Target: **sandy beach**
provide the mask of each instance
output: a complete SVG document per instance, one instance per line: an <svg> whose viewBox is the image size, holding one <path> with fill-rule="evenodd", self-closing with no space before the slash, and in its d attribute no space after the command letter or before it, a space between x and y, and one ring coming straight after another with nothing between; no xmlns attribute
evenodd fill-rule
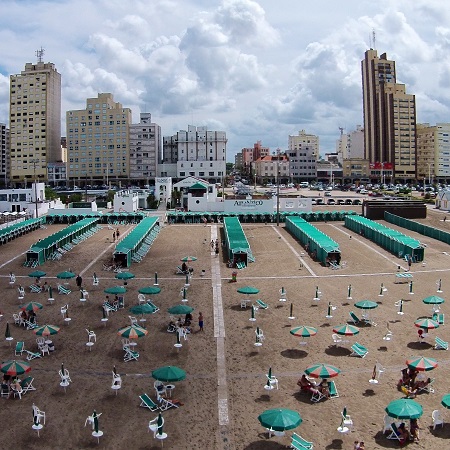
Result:
<svg viewBox="0 0 450 450"><path fill-rule="evenodd" d="M125 308L110 314L106 326L101 322L105 288L124 284L112 272L102 271L103 264L110 261L115 244L111 242L112 231L106 227L65 254L60 261L48 262L38 268L48 273L44 280L54 288L55 304L48 304L46 293L31 293L28 287L34 280L27 276L33 270L23 266L27 249L35 242L62 228L58 225L50 225L2 246L0 252L0 283L3 289L1 330L3 334L8 320L13 339L11 346L3 339L0 349L2 361L15 358L14 351L16 341L24 341L26 350L37 351L36 338L32 331L15 325L12 316L23 302L37 301L45 306L37 312L38 323L59 325L62 331L51 337L56 351L30 362L35 391L27 393L20 399L1 399L6 426L0 431L2 442L14 442L17 447L56 449L64 448L161 449L161 443L148 432L148 421L157 414L140 407L139 395L146 393L155 400L152 369L173 364L187 371L186 379L176 383L172 396L184 405L164 412L165 449L280 449L289 446L291 433L270 439L256 418L266 409L281 407L297 410L304 421L295 431L314 444L314 449L352 449L354 440L365 441L367 449L395 448L399 445L382 434L384 409L391 400L404 397L395 387L406 359L413 356L426 356L438 359L438 367L428 374L434 378L435 393L419 395L416 400L423 406L420 442L409 444L415 448L445 448L450 432L449 425L430 432L432 410L440 409L448 420L447 412L440 404L442 396L448 392L449 363L448 352L434 349L434 336L449 340L448 325L430 331L425 343L419 343L414 320L431 315L431 307L422 302L423 298L436 294L438 279L442 279L442 297L448 301L450 260L448 245L406 230L401 231L425 244L425 263L412 264L413 294L409 293L408 284L395 284L395 273L406 271L407 263L344 227L343 221L312 224L339 243L345 268L333 271L310 259L301 245L281 225L245 224L244 229L256 261L237 273L237 283L231 283L231 273L222 250L217 258L211 251L210 240L222 236L222 225L165 225L142 262L133 264L129 269L136 277L128 281ZM151 298L161 311L145 317L148 335L137 340L138 361L123 362L122 344L117 329L130 323L129 308L137 303L138 288L153 285L155 271L162 291ZM181 302L185 277L174 274L181 257L195 255L193 279L187 291L188 305L194 307L193 331L180 349L175 348L176 336L166 331L169 320L168 308ZM319 362L335 365L342 371L335 380L340 397L313 403L308 395L299 392L296 382L306 367ZM333 327L348 322L350 310L361 316L354 303L363 299L373 300L379 305L371 314L377 326L363 326L357 336L348 338L349 344L335 346L332 339ZM69 269L83 277L83 286L89 293L89 301L82 303L73 278L66 286L73 291L67 296L56 293L56 273ZM242 295L236 289L248 284L261 290L257 296L270 306L256 311L256 322L250 321L250 308L241 308ZM94 409L100 414L100 428L104 433L99 445L84 422ZM319 332L305 343L288 333L292 326L313 325ZM39 437L32 427L32 403L46 412L46 423ZM354 430L344 435L337 431L345 405L354 422ZM442 213L430 210L426 223L448 231ZM62 362L69 371L73 382L64 392L58 373ZM350 347L355 341L363 344L369 351L365 358L350 357ZM123 385L117 395L111 388L113 366L122 375ZM279 382L279 390L264 390L269 366ZM376 385L369 383L374 365L378 362L386 369ZM265 338L262 347L254 346L256 326L262 328ZM96 332L97 341L89 352L86 327ZM68 326L63 320L60 307L68 303L71 320ZM198 332L197 317L201 310L205 319L204 332ZM24 301L18 301L17 288L20 283L27 289ZM403 315L398 315L394 303L404 298ZM119 230L122 237L132 230L132 225L120 225ZM8 272L14 272L17 278L14 288L9 285ZM287 302L279 302L279 289L287 290ZM328 301L335 307L330 318L326 318ZM383 340L388 326L394 335L390 341ZM95 271L101 281L93 287L92 276ZM317 285L321 293L319 301L314 300ZM288 319L292 302L295 320ZM347 299L349 283L352 287L352 300ZM448 304L443 303L441 313L447 314ZM381 283L388 289L379 296Z"/></svg>

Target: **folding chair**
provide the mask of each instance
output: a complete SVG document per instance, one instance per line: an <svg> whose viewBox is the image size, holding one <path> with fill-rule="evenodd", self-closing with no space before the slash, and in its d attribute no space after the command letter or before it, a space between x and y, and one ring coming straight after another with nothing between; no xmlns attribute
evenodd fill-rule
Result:
<svg viewBox="0 0 450 450"><path fill-rule="evenodd" d="M401 442L400 433L395 423L391 423L390 426L390 433L387 437L387 439L393 440L397 440L400 442Z"/></svg>
<svg viewBox="0 0 450 450"><path fill-rule="evenodd" d="M132 326L134 325L138 325L138 321L136 317L132 316L128 316L130 320Z"/></svg>
<svg viewBox="0 0 450 450"><path fill-rule="evenodd" d="M27 355L26 359L29 361L42 357L41 353L37 353L26 350Z"/></svg>
<svg viewBox="0 0 450 450"><path fill-rule="evenodd" d="M58 284L58 293L61 294L69 295L71 292L71 290L67 288L62 285Z"/></svg>
<svg viewBox="0 0 450 450"><path fill-rule="evenodd" d="M19 341L16 343L15 352L15 356L20 356L25 350L25 346L23 341Z"/></svg>
<svg viewBox="0 0 450 450"><path fill-rule="evenodd" d="M311 401L316 403L325 398L327 398L327 396L323 394L320 390L316 389L312 391L311 390L312 394Z"/></svg>
<svg viewBox="0 0 450 450"><path fill-rule="evenodd" d="M266 377L269 382L271 386L275 386L277 390L279 389L278 380L275 376L271 375L270 378L268 374L266 374Z"/></svg>
<svg viewBox="0 0 450 450"><path fill-rule="evenodd" d="M258 341L259 342L263 342L265 339L265 337L262 329L258 327L259 328L255 330L256 337Z"/></svg>
<svg viewBox="0 0 450 450"><path fill-rule="evenodd" d="M44 419L44 425L45 423L45 412L38 409L40 408L36 407L33 403L33 416L37 418L37 421L39 424L42 418Z"/></svg>
<svg viewBox="0 0 450 450"><path fill-rule="evenodd" d="M148 395L148 394L145 393L141 395L140 394L139 398L141 401L140 406L143 407L148 408L151 412L156 411L160 408L159 407Z"/></svg>
<svg viewBox="0 0 450 450"><path fill-rule="evenodd" d="M43 289L39 286L33 284L31 285L30 286L30 291L33 293L40 293L42 290Z"/></svg>
<svg viewBox="0 0 450 450"><path fill-rule="evenodd" d="M448 350L449 346L448 342L444 341L438 337L435 337L435 344L434 349L438 350L440 349L444 350Z"/></svg>
<svg viewBox="0 0 450 450"><path fill-rule="evenodd" d="M354 323L356 325L362 321L357 317L353 311L351 311L350 313L349 311L350 318L351 316L350 322Z"/></svg>
<svg viewBox="0 0 450 450"><path fill-rule="evenodd" d="M256 299L257 308L264 309L268 309L269 307L270 306L263 301L264 300L259 299L257 301Z"/></svg>
<svg viewBox="0 0 450 450"><path fill-rule="evenodd" d="M292 436L292 440L290 446L295 449L298 450L305 450L303 449L312 450L313 448L313 443L308 441L296 433L294 432Z"/></svg>
<svg viewBox="0 0 450 450"><path fill-rule="evenodd" d="M136 360L137 361L139 357L139 353L130 349L131 348L127 348L125 349L124 362L128 362L134 360Z"/></svg>
<svg viewBox="0 0 450 450"><path fill-rule="evenodd" d="M350 356L357 356L363 358L368 354L368 352L367 348L362 345L358 343L356 343L351 346L351 348L352 352Z"/></svg>
<svg viewBox="0 0 450 450"><path fill-rule="evenodd" d="M178 408L178 405L173 402L172 400L164 398L165 397L159 396L158 395L158 400L160 403L160 407L161 411L165 411L173 407Z"/></svg>
<svg viewBox="0 0 450 450"><path fill-rule="evenodd" d="M24 394L30 391L35 391L36 389L33 385L34 378L29 376L20 382Z"/></svg>
<svg viewBox="0 0 450 450"><path fill-rule="evenodd" d="M433 393L435 392L434 387L435 378L429 378L423 385L418 387L418 393L423 393L421 392L429 393Z"/></svg>

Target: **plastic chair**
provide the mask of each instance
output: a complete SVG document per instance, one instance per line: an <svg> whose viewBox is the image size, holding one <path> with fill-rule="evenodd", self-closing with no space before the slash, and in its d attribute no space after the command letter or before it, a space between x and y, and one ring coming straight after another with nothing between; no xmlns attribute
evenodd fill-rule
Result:
<svg viewBox="0 0 450 450"><path fill-rule="evenodd" d="M438 410L434 410L432 413L433 430L435 430L437 426L441 425L441 427L443 427L444 421L440 411Z"/></svg>

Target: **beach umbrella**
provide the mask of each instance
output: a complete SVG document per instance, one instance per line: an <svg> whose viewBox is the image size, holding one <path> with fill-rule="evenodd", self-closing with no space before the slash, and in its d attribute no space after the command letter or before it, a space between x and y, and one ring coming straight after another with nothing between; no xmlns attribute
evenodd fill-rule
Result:
<svg viewBox="0 0 450 450"><path fill-rule="evenodd" d="M290 334L291 334L298 337L309 337L313 336L318 333L317 332L317 328L316 328L309 326L298 326L300 327L295 327L290 330Z"/></svg>
<svg viewBox="0 0 450 450"><path fill-rule="evenodd" d="M332 378L336 376L340 373L339 369L331 365L327 364L319 363L320 364L315 364L308 367L305 371L306 374L314 378Z"/></svg>
<svg viewBox="0 0 450 450"><path fill-rule="evenodd" d="M186 377L186 372L182 369L175 366L165 366L159 368L152 371L152 377L157 380L165 382L172 382L184 380Z"/></svg>
<svg viewBox="0 0 450 450"><path fill-rule="evenodd" d="M161 292L161 288L153 286L147 286L149 287L144 287L139 289L138 292L142 294L149 295L157 294Z"/></svg>
<svg viewBox="0 0 450 450"><path fill-rule="evenodd" d="M38 327L33 330L33 333L39 336L47 336L56 334L60 331L60 327L53 325L44 325Z"/></svg>
<svg viewBox="0 0 450 450"><path fill-rule="evenodd" d="M141 314L139 315L148 314L152 314L156 312L156 308L155 307L148 304L149 303L143 303L145 304L136 305L128 310L134 314Z"/></svg>
<svg viewBox="0 0 450 450"><path fill-rule="evenodd" d="M116 279L127 280L134 278L135 278L135 275L130 272L120 272L115 275L115 277Z"/></svg>
<svg viewBox="0 0 450 450"><path fill-rule="evenodd" d="M0 371L5 374L13 376L20 375L29 372L31 369L30 365L27 362L19 360L7 360L9 361L2 362L0 366Z"/></svg>
<svg viewBox="0 0 450 450"><path fill-rule="evenodd" d="M117 295L118 294L123 294L127 292L126 288L121 286L113 286L115 287L106 288L104 291L104 293Z"/></svg>
<svg viewBox="0 0 450 450"><path fill-rule="evenodd" d="M411 399L406 399L404 398L395 400L389 403L385 409L385 411L388 415L388 416L400 419L416 419L421 417L423 413L423 409L421 405L415 401Z"/></svg>
<svg viewBox="0 0 450 450"><path fill-rule="evenodd" d="M406 361L407 366L418 371L428 371L432 370L438 366L438 365L437 361L433 358L427 358L422 356L420 357L414 357L407 360Z"/></svg>
<svg viewBox="0 0 450 450"><path fill-rule="evenodd" d="M441 403L445 408L450 409L450 394L445 394L447 395L444 395L441 401Z"/></svg>
<svg viewBox="0 0 450 450"><path fill-rule="evenodd" d="M187 305L181 304L180 305L176 305L168 309L169 314L178 315L182 315L190 313L195 310L194 309L194 308Z"/></svg>
<svg viewBox="0 0 450 450"><path fill-rule="evenodd" d="M342 324L344 325L339 325L334 328L333 327L333 332L340 335L347 336L353 336L359 333L360 332L359 328L353 325L347 324Z"/></svg>
<svg viewBox="0 0 450 450"><path fill-rule="evenodd" d="M251 295L257 294L259 293L259 289L256 288L251 286L246 286L237 289L237 292L242 294Z"/></svg>
<svg viewBox="0 0 450 450"><path fill-rule="evenodd" d="M439 323L429 318L422 318L424 319L419 319L414 322L415 326L419 328L428 329L434 329L439 327Z"/></svg>
<svg viewBox="0 0 450 450"><path fill-rule="evenodd" d="M427 297L422 300L424 304L441 304L445 302L446 301L442 298L438 296L433 295L428 297Z"/></svg>
<svg viewBox="0 0 450 450"><path fill-rule="evenodd" d="M30 302L26 304L20 306L20 309L24 311L33 311L35 312L43 308L43 305L37 302Z"/></svg>
<svg viewBox="0 0 450 450"><path fill-rule="evenodd" d="M119 329L117 334L123 338L136 339L147 335L148 331L144 328L141 327L137 325L131 325Z"/></svg>
<svg viewBox="0 0 450 450"><path fill-rule="evenodd" d="M282 431L289 430L295 428L301 424L302 420L300 414L296 411L288 409L282 408L275 409L270 409L265 411L257 417L262 426L268 429L275 431Z"/></svg>
<svg viewBox="0 0 450 450"><path fill-rule="evenodd" d="M179 260L182 262L192 262L197 260L197 258L193 256L186 256L182 258Z"/></svg>
<svg viewBox="0 0 450 450"><path fill-rule="evenodd" d="M76 274L70 271L64 271L59 273L55 276L59 279L70 279L75 277L76 275Z"/></svg>
<svg viewBox="0 0 450 450"><path fill-rule="evenodd" d="M378 305L376 302L368 300L362 300L360 301L355 303L354 306L361 309L374 309L378 307Z"/></svg>
<svg viewBox="0 0 450 450"><path fill-rule="evenodd" d="M28 274L29 277L34 278L40 278L46 276L46 272L38 270L37 270Z"/></svg>

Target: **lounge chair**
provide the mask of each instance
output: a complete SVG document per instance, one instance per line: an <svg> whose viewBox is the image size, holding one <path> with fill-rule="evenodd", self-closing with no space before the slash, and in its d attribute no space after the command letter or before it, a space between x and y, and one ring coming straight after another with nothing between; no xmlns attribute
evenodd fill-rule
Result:
<svg viewBox="0 0 450 450"><path fill-rule="evenodd" d="M58 284L58 293L61 294L69 295L71 292L71 290L67 288L62 285Z"/></svg>
<svg viewBox="0 0 450 450"><path fill-rule="evenodd" d="M20 356L25 350L25 346L23 341L19 341L16 343L15 352L15 356Z"/></svg>
<svg viewBox="0 0 450 450"><path fill-rule="evenodd" d="M158 400L160 404L160 406L159 406L161 411L165 411L173 407L177 408L180 406L171 400L163 397L162 396L158 396Z"/></svg>
<svg viewBox="0 0 450 450"><path fill-rule="evenodd" d="M29 361L33 360L34 359L40 358L42 356L41 353L37 353L26 350L27 355L26 359Z"/></svg>
<svg viewBox="0 0 450 450"><path fill-rule="evenodd" d="M154 304L154 303L149 300L147 300L146 303L153 308L154 308L155 312L154 310L155 313L159 311L161 309Z"/></svg>
<svg viewBox="0 0 450 450"><path fill-rule="evenodd" d="M327 396L317 389L313 389L315 390L311 390L312 394L311 401L315 403L319 402L320 400L328 398L327 397Z"/></svg>
<svg viewBox="0 0 450 450"><path fill-rule="evenodd" d="M307 449L309 450L313 449L313 443L306 440L296 433L294 432L292 436L292 440L290 445L292 449L301 450Z"/></svg>
<svg viewBox="0 0 450 450"><path fill-rule="evenodd" d="M448 350L449 346L448 342L444 341L438 337L435 337L435 344L434 349L438 350L440 349L444 350Z"/></svg>
<svg viewBox="0 0 450 450"><path fill-rule="evenodd" d="M253 306L257 308L258 309L268 309L269 307L270 306L263 301L264 300L258 299L256 301L256 305Z"/></svg>
<svg viewBox="0 0 450 450"><path fill-rule="evenodd" d="M140 394L139 398L141 401L140 406L143 407L150 409L151 412L156 411L160 408L159 407L146 393L141 395Z"/></svg>
<svg viewBox="0 0 450 450"><path fill-rule="evenodd" d="M423 386L419 386L417 392L420 393L433 393L435 392L434 387L435 378L430 378L430 381L425 383Z"/></svg>
<svg viewBox="0 0 450 450"><path fill-rule="evenodd" d="M439 325L444 325L445 321L445 317L444 313L435 312L432 317L433 320L439 323Z"/></svg>
<svg viewBox="0 0 450 450"><path fill-rule="evenodd" d="M336 385L334 381L328 381L328 391L329 389L330 398L338 398L339 396L339 394Z"/></svg>
<svg viewBox="0 0 450 450"><path fill-rule="evenodd" d="M128 348L125 348L124 362L128 362L134 360L136 360L137 361L139 357L139 353L135 351L134 351L127 347Z"/></svg>
<svg viewBox="0 0 450 450"><path fill-rule="evenodd" d="M396 440L397 440L400 442L402 441L400 437L400 432L398 429L396 424L395 423L391 423L390 426L390 433L387 437L387 439Z"/></svg>
<svg viewBox="0 0 450 450"><path fill-rule="evenodd" d="M351 316L350 322L354 323L356 325L362 321L357 317L353 311L351 311L350 313L349 311L350 318Z"/></svg>
<svg viewBox="0 0 450 450"><path fill-rule="evenodd" d="M352 352L350 356L357 356L363 358L368 354L368 352L367 348L357 342L351 346L351 348Z"/></svg>
<svg viewBox="0 0 450 450"><path fill-rule="evenodd" d="M29 376L20 382L20 384L23 390L23 394L24 394L30 391L35 391L36 389L33 385L34 378L30 376Z"/></svg>
<svg viewBox="0 0 450 450"><path fill-rule="evenodd" d="M189 274L189 270L184 271L181 266L177 266L176 269L176 275L181 275L179 274L184 275Z"/></svg>
<svg viewBox="0 0 450 450"><path fill-rule="evenodd" d="M43 290L42 289L40 286L33 284L31 285L30 286L30 291L33 293L39 293Z"/></svg>
<svg viewBox="0 0 450 450"><path fill-rule="evenodd" d="M108 302L104 302L103 305L103 307L108 315L110 311L116 312L118 310L117 306L114 305Z"/></svg>

